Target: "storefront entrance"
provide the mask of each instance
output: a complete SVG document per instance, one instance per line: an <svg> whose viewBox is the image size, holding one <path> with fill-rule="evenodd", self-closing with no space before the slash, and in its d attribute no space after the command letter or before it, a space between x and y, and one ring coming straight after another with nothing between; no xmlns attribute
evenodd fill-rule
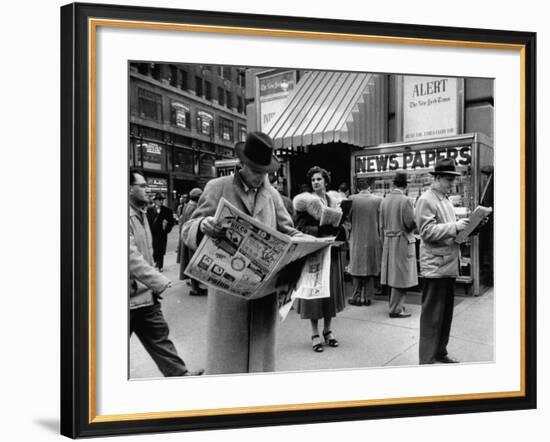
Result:
<svg viewBox="0 0 550 442"><path fill-rule="evenodd" d="M319 166L330 172L331 176L331 183L328 190L336 190L341 183L346 182L350 187L350 160L351 152L358 149L357 147L343 143L331 143L322 145L310 146L307 148L307 152L299 152L290 159L291 195L294 196L300 192L301 185L308 184L306 175L308 170L314 166Z"/></svg>

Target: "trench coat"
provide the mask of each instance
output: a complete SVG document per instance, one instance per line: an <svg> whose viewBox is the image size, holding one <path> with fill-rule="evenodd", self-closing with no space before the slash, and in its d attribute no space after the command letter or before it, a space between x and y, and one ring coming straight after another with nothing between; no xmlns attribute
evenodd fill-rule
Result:
<svg viewBox="0 0 550 442"><path fill-rule="evenodd" d="M375 276L380 274L381 265L382 245L379 233L379 212L382 198L373 194L368 191L361 191L360 193L350 196L348 200L352 201L349 217L351 223L350 242L350 260L349 273L353 276Z"/></svg>
<svg viewBox="0 0 550 442"><path fill-rule="evenodd" d="M457 235L457 220L452 204L446 196L435 188L431 187L423 193L416 203L415 217L421 239L420 250L420 266L422 276L426 278L455 278L459 276L459 261L460 249L458 244L453 241Z"/></svg>
<svg viewBox="0 0 550 442"><path fill-rule="evenodd" d="M152 207L148 209L147 214L152 235L153 251L154 255L158 256L159 255L163 256L166 252L167 240L167 236L174 225L174 219L172 210L165 206L161 206L159 214L156 210L156 207ZM168 225L164 229L162 225L164 220L166 220Z"/></svg>
<svg viewBox="0 0 550 442"><path fill-rule="evenodd" d="M273 371L275 367L275 338L278 319L278 304L276 294L271 294L256 300L245 300L208 287L207 337L206 342L207 353L206 374L239 373ZM213 216L222 197L242 211L259 221L281 232L292 236L298 234L277 190L270 185L266 178L262 186L255 192L247 187L237 172L235 175L216 178L207 183L198 203L198 207L189 221L184 224L182 231L182 237L188 247L195 250L203 236L199 228L201 221L208 216Z"/></svg>
<svg viewBox="0 0 550 442"><path fill-rule="evenodd" d="M414 211L412 201L404 195L402 190L395 188L383 199L380 209L380 230L383 237L383 246L381 270L381 284L397 288L408 288L416 286L418 281L415 242L417 242L413 232L415 228Z"/></svg>

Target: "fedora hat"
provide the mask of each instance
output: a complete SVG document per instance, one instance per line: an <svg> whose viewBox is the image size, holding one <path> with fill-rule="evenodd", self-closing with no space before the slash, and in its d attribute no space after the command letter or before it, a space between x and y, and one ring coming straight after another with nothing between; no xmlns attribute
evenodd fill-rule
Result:
<svg viewBox="0 0 550 442"><path fill-rule="evenodd" d="M453 158L442 158L437 161L435 165L434 170L429 172L430 174L435 175L446 175L461 176L462 174L456 171L456 164Z"/></svg>
<svg viewBox="0 0 550 442"><path fill-rule="evenodd" d="M408 183L407 175L406 172L402 171L397 171L393 179L393 184L399 187L406 187Z"/></svg>
<svg viewBox="0 0 550 442"><path fill-rule="evenodd" d="M165 198L162 193L158 192L159 193L156 193L153 199L156 200L164 200Z"/></svg>
<svg viewBox="0 0 550 442"><path fill-rule="evenodd" d="M237 156L242 164L247 164L253 171L267 173L276 171L279 167L279 163L274 154L273 143L270 137L264 133L260 132L250 132L247 136L246 141L237 143L235 149Z"/></svg>

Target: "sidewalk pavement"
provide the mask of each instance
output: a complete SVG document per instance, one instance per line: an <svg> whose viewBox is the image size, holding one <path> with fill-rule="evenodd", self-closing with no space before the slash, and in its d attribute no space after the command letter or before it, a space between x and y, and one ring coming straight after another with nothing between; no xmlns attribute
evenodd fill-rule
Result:
<svg viewBox="0 0 550 442"><path fill-rule="evenodd" d="M285 321L279 324L276 352L276 371L288 371L418 365L420 293L410 293L407 298L407 310L413 315L409 318L389 318L387 297L377 297L371 306L348 306L332 320L333 335L341 342L338 348L325 347L324 353L314 353L311 347L311 333L309 321L300 319L299 315L292 309ZM170 244L165 259L165 274L174 284L163 296L163 311L170 328L170 337L189 368L196 369L205 366L207 296L190 296L188 283L178 280L179 265L175 263L176 255ZM494 360L494 295L492 288L479 297L456 296L454 316L448 348L450 356L462 362L490 362ZM130 378L161 377L159 371L134 335L130 340ZM351 283L346 285L347 296L351 296Z"/></svg>

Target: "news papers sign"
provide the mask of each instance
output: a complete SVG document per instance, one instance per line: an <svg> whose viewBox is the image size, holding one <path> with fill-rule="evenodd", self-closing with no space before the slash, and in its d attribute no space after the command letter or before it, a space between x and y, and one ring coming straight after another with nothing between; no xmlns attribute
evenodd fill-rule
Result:
<svg viewBox="0 0 550 442"><path fill-rule="evenodd" d="M427 77L405 76L403 80L403 141L419 140L437 137L445 137L459 134L462 113L461 88L461 80L456 78L436 77Z"/></svg>
<svg viewBox="0 0 550 442"><path fill-rule="evenodd" d="M433 168L437 160L443 158L453 158L458 166L468 167L471 163L471 146L464 146L462 147L440 148L425 149L413 151L406 151L395 153L382 153L359 155L355 157L355 174L374 174L385 173L398 170L415 171L429 169Z"/></svg>

